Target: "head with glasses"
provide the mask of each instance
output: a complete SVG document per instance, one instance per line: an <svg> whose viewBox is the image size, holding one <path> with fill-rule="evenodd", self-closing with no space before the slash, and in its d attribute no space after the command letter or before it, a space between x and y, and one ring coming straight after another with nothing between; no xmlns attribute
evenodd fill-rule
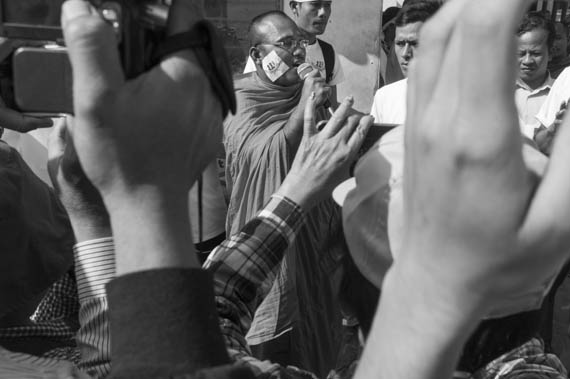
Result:
<svg viewBox="0 0 570 379"><path fill-rule="evenodd" d="M257 68L257 73L262 80L269 81L281 86L286 86L295 85L301 81L297 73L297 67L305 61L305 51L308 41L304 39L295 23L284 13L280 11L272 11L260 15L254 18L249 26L250 50L249 55L254 62ZM281 64L284 72L276 79L271 77L267 69L269 59L269 64Z"/></svg>
<svg viewBox="0 0 570 379"><path fill-rule="evenodd" d="M324 34L331 14L332 1L322 1L300 0L296 1L290 1L290 7L293 14L294 20L298 26L312 44L318 35Z"/></svg>

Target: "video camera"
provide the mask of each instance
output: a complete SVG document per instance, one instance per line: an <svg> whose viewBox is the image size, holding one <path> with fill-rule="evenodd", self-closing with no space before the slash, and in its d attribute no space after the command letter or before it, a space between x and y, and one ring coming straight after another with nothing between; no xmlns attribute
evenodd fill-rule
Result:
<svg viewBox="0 0 570 379"><path fill-rule="evenodd" d="M61 7L64 0L0 0L0 60L0 96L10 108L27 113L50 115L65 113L73 113L72 88L72 74L60 24ZM112 25L115 31L123 69L127 78L135 77L151 66L152 52L163 38L169 8L171 0L90 0L106 21Z"/></svg>

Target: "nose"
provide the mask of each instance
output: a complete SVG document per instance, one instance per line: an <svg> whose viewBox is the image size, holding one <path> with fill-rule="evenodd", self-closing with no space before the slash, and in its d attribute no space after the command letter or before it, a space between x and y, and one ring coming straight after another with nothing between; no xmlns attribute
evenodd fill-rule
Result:
<svg viewBox="0 0 570 379"><path fill-rule="evenodd" d="M410 44L406 44L402 52L402 57L409 59L413 58L413 48Z"/></svg>
<svg viewBox="0 0 570 379"><path fill-rule="evenodd" d="M298 59L302 58L304 60L306 55L306 51L305 48L304 48L298 44L297 44L294 49L292 53L295 58Z"/></svg>
<svg viewBox="0 0 570 379"><path fill-rule="evenodd" d="M532 63L532 59L529 53L528 53L524 55L521 60L521 63L526 64L530 64Z"/></svg>

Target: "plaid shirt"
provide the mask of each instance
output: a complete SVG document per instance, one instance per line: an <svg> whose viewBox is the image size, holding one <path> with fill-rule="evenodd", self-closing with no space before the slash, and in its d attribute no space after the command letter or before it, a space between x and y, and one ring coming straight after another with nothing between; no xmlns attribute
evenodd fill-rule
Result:
<svg viewBox="0 0 570 379"><path fill-rule="evenodd" d="M251 352L245 338L256 309L270 289L277 273L285 251L292 242L304 221L304 214L300 207L289 199L274 195L265 208L258 216L246 224L240 233L225 241L213 251L204 267L213 273L217 307L220 318L220 324L230 355L237 364L245 365L252 369L257 378L293 378L316 379L314 375L291 366L285 368L267 361L262 362L252 357ZM104 284L110 281L115 274L115 266L112 239L87 242L76 248L76 273L78 280L81 328L78 336L83 360L83 368L94 377L104 377L109 371L109 341L107 319L107 302L105 297ZM66 308L62 303L50 301L51 310ZM53 361L45 362L41 366L49 368L53 373ZM36 328L27 331L32 334L39 332ZM45 317L49 318L50 312L40 312ZM84 304L88 305L92 302L90 307L84 308ZM11 356L11 363L15 359Z"/></svg>
<svg viewBox="0 0 570 379"><path fill-rule="evenodd" d="M568 378L566 369L561 362L558 357L552 354L546 354L542 340L534 338L521 346L510 351L494 360L473 374L462 372L456 372L453 379L564 379Z"/></svg>
<svg viewBox="0 0 570 379"><path fill-rule="evenodd" d="M12 339L41 338L71 346L48 351L39 357L10 351L0 348L0 378L39 378L64 377L63 373L73 373L77 377L83 377L81 370L94 378L106 377L110 369L110 344L106 297L104 287L115 275L113 238L104 238L78 244L74 247L75 261L75 272L67 274L52 286L41 302L32 318L33 325L0 329L0 340L8 341Z"/></svg>
<svg viewBox="0 0 570 379"><path fill-rule="evenodd" d="M303 371L291 366L285 367L266 361L260 361L252 357L251 351L246 341L245 336L250 327L256 310L270 290L276 277L285 252L294 239L304 222L304 213L298 205L286 198L273 195L266 207L252 220L247 223L238 234L225 241L212 252L203 266L213 274L214 288L221 329L231 358L237 362L248 365L258 378L316 378L313 374Z"/></svg>

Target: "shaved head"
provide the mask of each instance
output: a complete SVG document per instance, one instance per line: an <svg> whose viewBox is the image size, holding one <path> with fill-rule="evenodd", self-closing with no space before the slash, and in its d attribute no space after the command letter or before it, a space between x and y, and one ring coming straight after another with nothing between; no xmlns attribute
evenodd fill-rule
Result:
<svg viewBox="0 0 570 379"><path fill-rule="evenodd" d="M255 46L268 40L272 35L276 35L284 28L292 27L297 29L297 27L293 20L282 11L270 11L255 17L250 24L248 31L250 46Z"/></svg>

